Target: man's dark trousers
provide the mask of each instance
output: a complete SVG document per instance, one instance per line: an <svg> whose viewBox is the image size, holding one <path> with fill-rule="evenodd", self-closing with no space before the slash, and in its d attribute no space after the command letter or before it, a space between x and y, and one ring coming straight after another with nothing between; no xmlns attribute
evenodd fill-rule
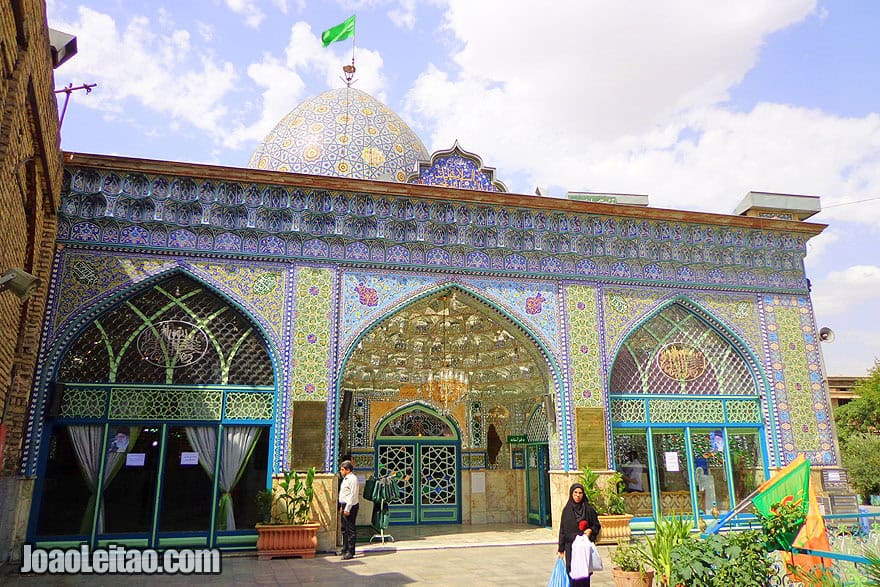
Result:
<svg viewBox="0 0 880 587"><path fill-rule="evenodd" d="M353 557L355 553L356 535L356 520L359 508L359 504L355 504L351 509L348 516L344 516L344 508L340 510L341 520L341 525L343 540L343 555L349 554Z"/></svg>

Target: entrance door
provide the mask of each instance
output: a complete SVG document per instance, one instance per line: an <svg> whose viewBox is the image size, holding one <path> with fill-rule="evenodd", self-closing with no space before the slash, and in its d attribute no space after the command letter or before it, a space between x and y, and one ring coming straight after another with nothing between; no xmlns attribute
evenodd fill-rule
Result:
<svg viewBox="0 0 880 587"><path fill-rule="evenodd" d="M399 524L461 523L461 507L459 495L460 479L460 442L451 423L428 408L417 407L408 409L389 418L380 423L376 441L376 473L379 478L388 475L395 476L401 496L389 505L390 523Z"/></svg>
<svg viewBox="0 0 880 587"><path fill-rule="evenodd" d="M546 443L540 444L529 444L525 445L526 457L526 483L527 505L527 517L528 523L543 526L549 525L549 449Z"/></svg>

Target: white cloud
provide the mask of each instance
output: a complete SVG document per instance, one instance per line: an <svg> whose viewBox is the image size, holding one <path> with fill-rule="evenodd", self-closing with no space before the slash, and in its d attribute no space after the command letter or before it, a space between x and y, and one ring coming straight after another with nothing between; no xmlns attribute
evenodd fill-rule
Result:
<svg viewBox="0 0 880 587"><path fill-rule="evenodd" d="M758 104L751 112L737 113L723 107L727 94L755 64L765 36L801 20L815 10L815 0L751 1L720 7L699 2L602 3L585 10L582 2L555 2L540 10L517 2L449 0L445 27L461 46L452 57L457 67L450 71L430 64L407 94L405 117L423 132L431 149L448 148L456 138L504 175L521 173L532 185L510 185L515 191L531 193L533 185L559 185L571 190L616 191L650 194L652 206L693 209L729 213L749 190L820 195L824 206L880 194L880 115L846 119L819 111L779 104ZM849 219L880 224L880 206L828 208L816 221ZM489 26L503 12L503 26Z"/></svg>
<svg viewBox="0 0 880 587"><path fill-rule="evenodd" d="M395 26L409 30L413 30L416 22L416 4L415 0L338 0L338 3L345 9L356 13L360 13L380 7L389 6L393 6L386 14Z"/></svg>
<svg viewBox="0 0 880 587"><path fill-rule="evenodd" d="M395 26L409 30L413 30L416 21L415 8L415 0L400 0L398 6L387 12L388 16Z"/></svg>
<svg viewBox="0 0 880 587"><path fill-rule="evenodd" d="M833 271L820 281L814 284L812 297L816 313L825 317L844 313L868 301L876 301L878 292L880 292L880 267L873 265L856 265L841 271Z"/></svg>
<svg viewBox="0 0 880 587"><path fill-rule="evenodd" d="M342 66L350 61L350 53L331 48L324 48L320 40L307 23L299 22L292 27L289 41L284 53L284 62L268 54L259 62L248 66L248 75L258 87L264 88L258 108L260 113L255 121L248 124L241 123L223 138L225 145L236 149L249 141L261 141L281 118L302 101L306 85L302 76L308 72L322 75L329 87L340 87L345 84L341 78ZM365 49L357 49L357 78L364 80L355 86L383 101L385 80L381 72L383 61L378 52Z"/></svg>
<svg viewBox="0 0 880 587"><path fill-rule="evenodd" d="M215 27L211 24L200 21L197 21L196 24L197 31L199 35L204 42L209 43L214 40L215 32Z"/></svg>
<svg viewBox="0 0 880 587"><path fill-rule="evenodd" d="M807 274L811 275L823 259L825 253L829 246L839 241L841 235L835 227L829 227L817 236L813 237L808 241L806 246L807 252L804 260Z"/></svg>
<svg viewBox="0 0 880 587"><path fill-rule="evenodd" d="M246 25L252 28L258 28L265 17L265 13L260 9L256 0L225 0L227 7L235 13L244 16L244 21Z"/></svg>
<svg viewBox="0 0 880 587"><path fill-rule="evenodd" d="M134 16L121 31L112 17L81 6L75 22L56 24L62 30L77 30L78 54L56 76L64 75L72 79L98 83L98 87L82 105L122 116L131 100L139 102L153 111L169 116L172 122L185 122L216 136L228 112L222 98L233 88L236 76L232 63L217 60L207 53L193 50L190 43L190 32L180 29L167 30L143 16Z"/></svg>

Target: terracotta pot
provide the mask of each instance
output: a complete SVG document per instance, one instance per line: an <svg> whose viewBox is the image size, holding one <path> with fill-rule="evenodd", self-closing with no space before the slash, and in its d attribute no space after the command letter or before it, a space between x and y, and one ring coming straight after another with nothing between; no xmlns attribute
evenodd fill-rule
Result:
<svg viewBox="0 0 880 587"><path fill-rule="evenodd" d="M258 538L257 547L260 560L267 560L275 557L294 556L299 556L303 558L314 558L317 547L317 532L320 528L320 524L316 522L299 525L273 525L257 524Z"/></svg>
<svg viewBox="0 0 880 587"><path fill-rule="evenodd" d="M627 543L631 537L631 531L629 523L633 516L629 514L621 515L598 515L601 526L601 530L599 536L598 544L617 544L619 540L623 539Z"/></svg>
<svg viewBox="0 0 880 587"><path fill-rule="evenodd" d="M654 571L647 571L643 572L635 571L624 571L618 568L612 568L612 574L616 587L652 587L654 574Z"/></svg>

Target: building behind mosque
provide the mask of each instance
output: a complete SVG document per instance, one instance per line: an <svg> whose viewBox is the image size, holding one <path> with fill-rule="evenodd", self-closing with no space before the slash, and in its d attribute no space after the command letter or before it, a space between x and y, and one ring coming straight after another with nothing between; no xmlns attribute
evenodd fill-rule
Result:
<svg viewBox="0 0 880 587"><path fill-rule="evenodd" d="M60 546L99 541L164 548L184 545L254 548L255 494L283 470L318 468L322 509L320 549L333 548L335 471L340 455L352 454L359 477L395 475L402 496L391 508L392 524L552 524L567 496L567 487L582 469L621 469L636 459L645 466L640 490L624 496L635 519L682 512L704 517L729 510L771 472L803 453L820 468L839 465L809 288L803 264L807 241L825 227L803 221L818 210L818 198L750 192L734 216L656 208L642 195L576 193L564 199L509 193L497 171L457 143L431 155L401 117L364 92L347 87L318 94L290 111L257 147L246 169L64 152L56 250L18 475L32 480L32 504L19 502L27 541ZM712 504L706 498L707 478L715 485Z"/></svg>

